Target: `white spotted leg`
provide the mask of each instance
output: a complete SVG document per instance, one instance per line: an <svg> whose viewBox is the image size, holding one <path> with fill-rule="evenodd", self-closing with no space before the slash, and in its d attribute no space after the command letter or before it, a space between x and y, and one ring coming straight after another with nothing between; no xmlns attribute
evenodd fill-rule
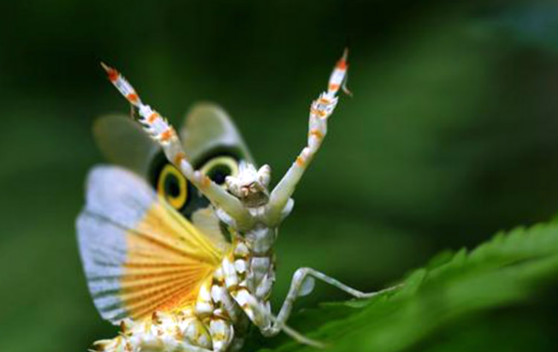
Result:
<svg viewBox="0 0 558 352"><path fill-rule="evenodd" d="M256 325L264 336L273 336L282 331L296 341L300 343L318 348L322 348L326 346L318 341L308 338L297 331L286 325L286 319L281 321L270 312L269 305L264 306L254 295L243 289L241 296L236 292L230 293L250 319L254 325Z"/></svg>
<svg viewBox="0 0 558 352"><path fill-rule="evenodd" d="M221 187L199 171L194 169L187 159L183 147L175 130L166 119L148 105L143 103L136 91L126 79L115 69L101 63L101 65L107 73L108 78L117 89L138 112L140 116L138 119L149 136L159 143L163 149L168 160L174 164L184 175L193 184L216 206L223 209L227 213L234 218L238 225L239 229L250 228L253 223L253 219L249 213L238 199L227 192Z"/></svg>
<svg viewBox="0 0 558 352"><path fill-rule="evenodd" d="M175 340L166 340L164 341L160 339L152 338L154 339L142 341L139 350L142 352L218 352L218 351L206 349L201 347L189 344L181 341Z"/></svg>
<svg viewBox="0 0 558 352"><path fill-rule="evenodd" d="M367 293L357 290L323 273L311 268L298 268L293 277L291 283L290 289L272 326L261 332L266 336L272 336L277 334L285 325L291 313L294 304L297 298L310 294L314 287L316 279L320 280L341 290L356 298L364 299L373 297L383 293L388 292L401 287L401 285L393 286L379 291Z"/></svg>
<svg viewBox="0 0 558 352"><path fill-rule="evenodd" d="M286 173L271 193L268 208L268 224L275 225L281 221L281 216L282 212L293 193L299 181L320 147L327 132L327 121L329 117L333 112L337 104L338 100L337 94L340 88L349 93L344 86L348 67L347 60L348 51L346 49L343 55L336 65L329 79L328 89L312 102L309 115L309 127L307 144Z"/></svg>
<svg viewBox="0 0 558 352"><path fill-rule="evenodd" d="M343 283L316 270L309 268L299 268L293 276L290 288L277 317L271 313L269 305L265 305L253 294L246 289L237 289L236 285L230 287L229 292L233 298L250 319L254 325L256 325L264 336L273 336L282 331L300 343L319 348L326 347L323 343L304 336L287 325L287 321L292 311L293 306L297 298L307 295L312 292L316 279L320 280L337 288L357 298L370 298L383 293L388 292L400 287L402 285L397 285L383 290L367 293L357 290Z"/></svg>
<svg viewBox="0 0 558 352"><path fill-rule="evenodd" d="M122 335L112 340L100 340L95 342L94 345L95 349L90 349L89 352L131 352L135 351L148 352L222 352L222 350L208 349L175 339L162 338L151 334L146 334L146 336L137 336L133 338L128 336Z"/></svg>

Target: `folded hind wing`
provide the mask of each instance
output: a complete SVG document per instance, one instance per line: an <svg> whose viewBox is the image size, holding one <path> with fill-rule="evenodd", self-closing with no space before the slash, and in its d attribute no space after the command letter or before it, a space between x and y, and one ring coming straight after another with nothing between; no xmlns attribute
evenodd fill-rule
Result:
<svg viewBox="0 0 558 352"><path fill-rule="evenodd" d="M86 206L77 219L77 227L79 248L90 292L96 306L103 318L116 324L125 318L143 319L156 311L172 311L193 302L196 298L200 284L211 275L222 259L223 248L216 245L211 237L204 234L157 196L153 190L141 179L130 172L117 167L101 166L93 169L89 175L87 185Z"/></svg>

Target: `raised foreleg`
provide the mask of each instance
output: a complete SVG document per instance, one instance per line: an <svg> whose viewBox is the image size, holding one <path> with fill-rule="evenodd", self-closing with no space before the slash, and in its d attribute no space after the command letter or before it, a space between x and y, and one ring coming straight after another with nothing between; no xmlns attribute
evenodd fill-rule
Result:
<svg viewBox="0 0 558 352"><path fill-rule="evenodd" d="M268 222L270 226L278 224L281 220L282 212L293 193L297 184L320 147L327 132L327 120L334 110L338 101L337 93L345 82L348 67L347 62L347 49L337 63L330 77L327 91L323 92L317 99L313 101L310 108L309 121L309 127L307 145L298 156L295 161L271 193L268 208Z"/></svg>
<svg viewBox="0 0 558 352"><path fill-rule="evenodd" d="M128 101L132 106L136 108L140 116L139 121L142 125L149 136L159 143L163 149L168 160L172 163L183 173L185 177L197 187L214 205L222 209L234 219L240 229L251 226L253 220L249 213L237 198L228 193L221 187L199 171L194 169L187 159L186 154L175 130L166 119L148 105L143 103L136 91L126 79L116 70L104 64L102 64L111 82Z"/></svg>

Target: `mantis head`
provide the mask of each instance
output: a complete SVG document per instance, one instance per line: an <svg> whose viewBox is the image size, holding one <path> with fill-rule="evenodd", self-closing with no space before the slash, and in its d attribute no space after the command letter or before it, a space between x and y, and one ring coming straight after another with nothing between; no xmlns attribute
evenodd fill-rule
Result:
<svg viewBox="0 0 558 352"><path fill-rule="evenodd" d="M266 204L269 199L269 193L268 188L271 175L271 169L269 165L264 165L258 169L252 164L242 161L239 165L239 170L237 176L227 176L225 181L228 192L236 197L249 208L258 207Z"/></svg>

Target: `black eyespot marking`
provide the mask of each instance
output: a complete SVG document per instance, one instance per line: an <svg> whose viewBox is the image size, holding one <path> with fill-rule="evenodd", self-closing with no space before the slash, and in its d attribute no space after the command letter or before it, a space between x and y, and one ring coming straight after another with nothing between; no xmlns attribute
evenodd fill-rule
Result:
<svg viewBox="0 0 558 352"><path fill-rule="evenodd" d="M165 178L164 183L165 194L175 198L179 196L180 194L180 187L179 182L176 176L172 174L170 174Z"/></svg>
<svg viewBox="0 0 558 352"><path fill-rule="evenodd" d="M224 184L225 180L226 177L231 175L232 171L230 167L226 165L217 165L208 172L207 176L219 185Z"/></svg>
<svg viewBox="0 0 558 352"><path fill-rule="evenodd" d="M209 160L200 169L203 174L208 176L211 180L220 185L224 185L227 176L236 176L238 173L238 164L237 160L229 156L220 156Z"/></svg>

